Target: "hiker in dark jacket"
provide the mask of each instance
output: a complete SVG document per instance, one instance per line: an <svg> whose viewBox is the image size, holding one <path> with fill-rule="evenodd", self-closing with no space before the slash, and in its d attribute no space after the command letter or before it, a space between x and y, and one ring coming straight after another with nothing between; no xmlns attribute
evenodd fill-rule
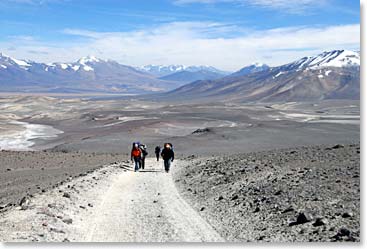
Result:
<svg viewBox="0 0 367 249"><path fill-rule="evenodd" d="M171 147L172 147L171 144L167 143L164 146L163 151L162 149L161 155L164 161L164 164L165 172L168 173L170 169L171 163L174 159L174 153Z"/></svg>
<svg viewBox="0 0 367 249"><path fill-rule="evenodd" d="M133 147L131 153L131 161L135 162L135 164L134 171L136 172L140 169L141 165L141 160L142 152L140 148L139 147L139 143L133 143Z"/></svg>
<svg viewBox="0 0 367 249"><path fill-rule="evenodd" d="M146 145L142 144L140 146L141 153L142 151L141 158L141 165L140 165L143 170L145 167L145 159L148 154Z"/></svg>
<svg viewBox="0 0 367 249"><path fill-rule="evenodd" d="M158 162L159 160L161 150L160 146L156 146L155 148L155 152L157 160Z"/></svg>

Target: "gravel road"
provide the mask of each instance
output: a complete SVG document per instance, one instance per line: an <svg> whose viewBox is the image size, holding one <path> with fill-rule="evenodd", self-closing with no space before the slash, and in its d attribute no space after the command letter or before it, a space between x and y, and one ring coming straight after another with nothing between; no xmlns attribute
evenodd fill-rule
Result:
<svg viewBox="0 0 367 249"><path fill-rule="evenodd" d="M137 173L133 172L131 164L118 163L104 167L84 176L72 180L56 188L35 196L27 201L20 207L12 209L0 215L0 241L38 241L121 242L199 242L203 241L212 242L224 241L221 236L188 205L180 196L175 187L170 173L164 173L162 169L162 162L156 162L152 159L147 159L147 168ZM179 160L175 164L180 164Z"/></svg>

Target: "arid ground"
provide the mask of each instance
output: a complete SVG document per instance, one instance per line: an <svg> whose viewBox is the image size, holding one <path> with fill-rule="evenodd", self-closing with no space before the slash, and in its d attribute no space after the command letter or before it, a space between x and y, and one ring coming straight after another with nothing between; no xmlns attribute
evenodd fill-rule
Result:
<svg viewBox="0 0 367 249"><path fill-rule="evenodd" d="M191 214L203 220L187 231L194 241L345 241L359 241L359 160L360 112L359 101L334 100L311 103L195 103L159 102L111 98L97 99L30 96L2 96L0 100L0 177L0 220L1 225L0 239L4 241L93 241L93 237L84 237L92 232L84 230L88 223L76 220L88 217L83 211L98 207L103 209L103 203L87 203L91 200L102 201L94 188L108 188L112 183L108 180L102 180L97 184L91 176L103 179L130 179L133 185L111 185L115 191L124 191L125 187L134 191L145 191L133 188L134 184L151 184L157 193L163 193L160 200L153 199L148 201L162 201L160 208L167 209L167 213L154 213L157 217L152 219L142 211L138 213L144 221L138 226L144 226L148 220L153 223L152 232L161 223L169 231L170 226L180 230L190 220L177 220L180 215L168 205L170 199L178 206L189 205ZM137 177L130 172L129 153L133 141L139 141L148 145L149 158L154 155L154 146L169 142L173 143L178 162L173 164L173 172L166 176L161 171L161 166L150 159L148 167L153 170L139 173L148 177ZM150 234L151 241L172 241L183 240L182 234L171 235ZM168 180L166 187L177 188L177 194L164 193L154 180L156 176ZM108 238L100 234L94 240L140 241L141 237L134 235ZM37 221L22 232L18 225L30 219ZM210 227L207 234L198 237L192 236L201 227ZM138 195L126 201L138 201L144 207L147 197ZM67 188L79 196L75 199L62 197ZM131 214L127 212L124 222L128 228L139 225L130 223ZM8 226L17 221L16 231ZM104 215L113 222L113 213ZM63 221L70 216L75 222ZM50 203L37 203L48 198ZM349 186L345 190L334 186ZM63 212L59 205L68 206ZM74 206L64 203L70 199ZM306 217L301 216L297 224L297 217L304 213ZM80 237L71 237L80 231ZM149 203L146 208L155 207ZM233 225L237 231L230 230Z"/></svg>

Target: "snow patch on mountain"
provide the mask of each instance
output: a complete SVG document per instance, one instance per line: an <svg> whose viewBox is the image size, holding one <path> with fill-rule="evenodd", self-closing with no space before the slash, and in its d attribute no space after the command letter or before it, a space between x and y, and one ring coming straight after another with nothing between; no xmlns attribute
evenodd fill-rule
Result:
<svg viewBox="0 0 367 249"><path fill-rule="evenodd" d="M140 67L137 68L138 70L148 72L157 76L163 76L184 71L190 72L194 72L207 71L225 75L229 73L224 71L223 71L211 66L205 65L194 66L176 65L158 65L150 64L152 65L147 65Z"/></svg>
<svg viewBox="0 0 367 249"><path fill-rule="evenodd" d="M339 67L337 68L346 67L360 67L360 53L347 50L334 50L325 52L324 52L316 56L303 57L301 59L285 65L280 67L290 70L311 69L318 69L328 67Z"/></svg>

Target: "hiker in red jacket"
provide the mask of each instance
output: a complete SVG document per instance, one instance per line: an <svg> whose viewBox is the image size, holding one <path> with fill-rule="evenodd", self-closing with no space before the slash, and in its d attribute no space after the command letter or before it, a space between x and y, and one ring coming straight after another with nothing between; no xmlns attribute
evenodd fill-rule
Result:
<svg viewBox="0 0 367 249"><path fill-rule="evenodd" d="M135 162L135 166L134 171L136 172L140 169L141 165L141 161L142 153L141 149L139 147L139 143L133 143L133 147L131 153L131 161Z"/></svg>

